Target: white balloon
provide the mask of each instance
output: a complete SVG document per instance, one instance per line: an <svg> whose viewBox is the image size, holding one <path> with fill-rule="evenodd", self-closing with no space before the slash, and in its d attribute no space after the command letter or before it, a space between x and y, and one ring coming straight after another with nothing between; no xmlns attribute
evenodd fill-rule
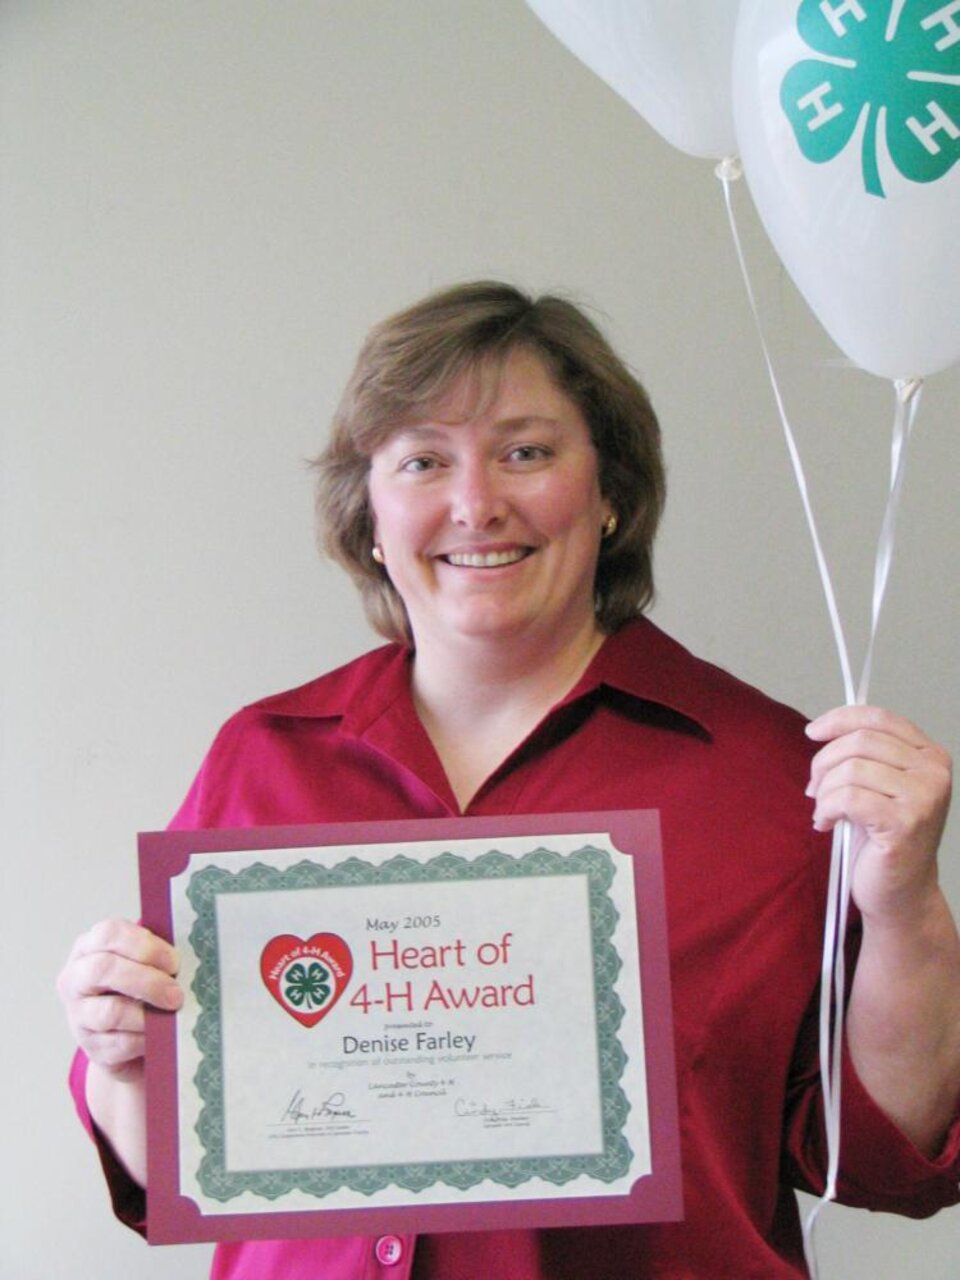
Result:
<svg viewBox="0 0 960 1280"><path fill-rule="evenodd" d="M731 64L738 0L526 0L529 6L563 44L632 106L672 145L694 156L720 158L731 154L735 148L731 93Z"/></svg>
<svg viewBox="0 0 960 1280"><path fill-rule="evenodd" d="M858 366L887 379L924 377L960 360L960 5L954 0L891 0L742 0L736 35L733 76L736 129L744 170L757 210L784 265L832 338Z"/></svg>

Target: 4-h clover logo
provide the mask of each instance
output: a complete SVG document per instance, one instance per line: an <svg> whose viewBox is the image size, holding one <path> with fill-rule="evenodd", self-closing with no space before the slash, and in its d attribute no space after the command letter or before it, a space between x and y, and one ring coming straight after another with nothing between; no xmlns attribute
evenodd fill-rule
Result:
<svg viewBox="0 0 960 1280"><path fill-rule="evenodd" d="M345 992L353 973L353 960L349 946L338 934L318 932L305 939L293 934L280 934L270 939L263 948L260 958L261 978L268 992L284 1011L304 1027L312 1028L330 1014Z"/></svg>
<svg viewBox="0 0 960 1280"><path fill-rule="evenodd" d="M311 962L307 966L297 961L286 970L283 980L283 992L286 999L295 1007L310 1010L322 1008L331 995L330 972L322 965L317 962Z"/></svg>
<svg viewBox="0 0 960 1280"><path fill-rule="evenodd" d="M898 173L915 182L928 183L943 177L960 158L960 0L802 0L797 13L797 31L819 58L802 60L790 68L782 82L780 99L804 156L817 164L832 160L846 147L863 120L861 150L863 181L868 194L885 197L880 174L880 155L883 145Z"/></svg>

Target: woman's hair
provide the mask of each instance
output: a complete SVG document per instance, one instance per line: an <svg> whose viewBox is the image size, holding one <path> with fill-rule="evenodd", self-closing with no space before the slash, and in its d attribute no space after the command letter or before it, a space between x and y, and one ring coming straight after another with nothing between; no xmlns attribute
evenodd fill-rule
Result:
<svg viewBox="0 0 960 1280"><path fill-rule="evenodd" d="M324 551L347 570L360 590L370 624L388 639L412 642L406 611L384 568L372 560L373 519L367 490L371 455L400 427L427 416L461 378L473 379L478 409L493 401L505 359L516 350L531 352L542 360L556 385L578 406L587 424L597 453L600 490L618 517L617 531L601 542L595 582L596 617L601 628L610 633L645 607L653 597L652 546L666 492L658 422L645 390L620 360L596 326L573 304L557 296L530 297L511 285L477 281L438 292L376 326L366 339L333 420L330 442L316 460L318 534Z"/></svg>

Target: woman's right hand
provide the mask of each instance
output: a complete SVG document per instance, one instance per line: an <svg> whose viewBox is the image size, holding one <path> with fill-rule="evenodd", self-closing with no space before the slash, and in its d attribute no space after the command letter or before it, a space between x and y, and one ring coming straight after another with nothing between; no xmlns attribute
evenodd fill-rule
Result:
<svg viewBox="0 0 960 1280"><path fill-rule="evenodd" d="M183 1002L183 991L175 979L179 965L178 954L169 943L143 927L121 919L102 920L77 939L56 983L74 1038L90 1060L116 1080L131 1080L142 1074L144 1050L144 1004L166 1011L178 1010Z"/></svg>

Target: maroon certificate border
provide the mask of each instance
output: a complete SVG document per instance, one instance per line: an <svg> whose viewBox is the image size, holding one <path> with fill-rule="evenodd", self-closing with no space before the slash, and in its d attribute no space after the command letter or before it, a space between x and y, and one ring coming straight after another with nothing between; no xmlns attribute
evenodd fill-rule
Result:
<svg viewBox="0 0 960 1280"><path fill-rule="evenodd" d="M632 857L637 913L652 1172L637 1180L629 1194L548 1199L522 1198L522 1192L505 1190L504 1200L467 1203L205 1215L193 1200L179 1192L177 1059L174 1015L147 1009L146 1033L148 1160L147 1237L153 1243L436 1232L676 1221L683 1217L679 1134L667 933L658 811L615 810L582 813L348 823L145 833L138 837L143 924L163 937L173 938L169 881L184 870L191 854L218 851L383 844L392 842L536 835L608 833L616 848Z"/></svg>

